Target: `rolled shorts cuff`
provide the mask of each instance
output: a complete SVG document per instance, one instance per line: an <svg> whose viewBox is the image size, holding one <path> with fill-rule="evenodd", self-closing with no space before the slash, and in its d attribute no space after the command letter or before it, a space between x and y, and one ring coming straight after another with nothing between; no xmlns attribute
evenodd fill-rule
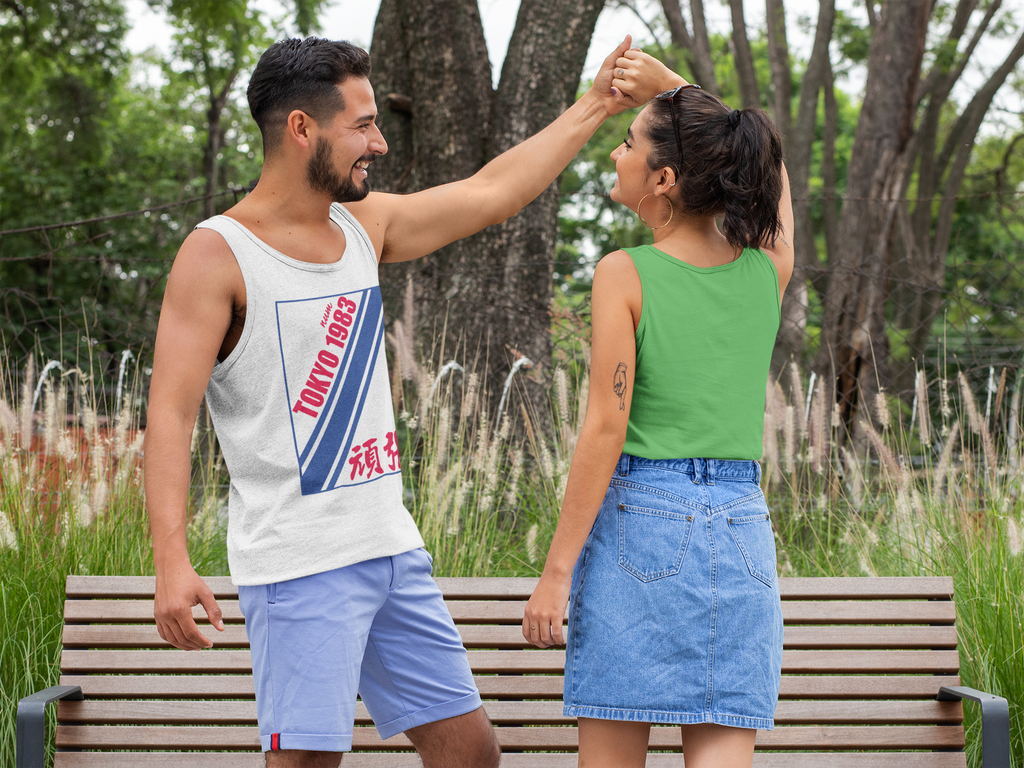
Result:
<svg viewBox="0 0 1024 768"><path fill-rule="evenodd" d="M450 701L425 708L388 722L375 725L381 739L387 739L412 728L474 711L482 705L481 697L478 691L473 693Z"/></svg>
<svg viewBox="0 0 1024 768"><path fill-rule="evenodd" d="M769 731L774 729L774 722L770 719L737 716L714 713L684 713L643 709L639 710L618 708L574 705L564 705L563 714L567 717L578 717L597 719L679 725L703 724L708 723L725 726Z"/></svg>
<svg viewBox="0 0 1024 768"><path fill-rule="evenodd" d="M346 752L352 750L352 734L321 734L279 733L278 750L300 750L330 752ZM260 734L260 738L262 751L267 752L272 750L272 734Z"/></svg>

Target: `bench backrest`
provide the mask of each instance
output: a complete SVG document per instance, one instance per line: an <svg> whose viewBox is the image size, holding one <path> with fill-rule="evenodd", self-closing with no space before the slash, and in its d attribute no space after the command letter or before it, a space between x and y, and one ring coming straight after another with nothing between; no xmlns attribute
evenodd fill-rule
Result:
<svg viewBox="0 0 1024 768"><path fill-rule="evenodd" d="M926 768L965 768L962 704L934 700L940 686L960 684L952 578L937 578L781 578L785 629L782 684L774 732L758 732L755 768ZM61 685L81 685L86 700L59 702L56 768L161 766L262 767L247 639L235 588L227 578L206 578L221 605L227 629L223 634L201 627L217 643L214 649L192 653L172 649L159 637L152 619L154 579L149 577L69 577L67 581ZM522 610L537 580L528 578L438 578L465 643L481 694L503 749L505 768L576 766L576 721L561 714L563 650L540 650L527 646L521 635ZM420 765L404 735L381 742L362 704L358 705L353 754L342 763L349 768ZM681 766L679 728L655 726L651 732L649 766ZM180 750L197 750L221 754L190 754L184 763Z"/></svg>

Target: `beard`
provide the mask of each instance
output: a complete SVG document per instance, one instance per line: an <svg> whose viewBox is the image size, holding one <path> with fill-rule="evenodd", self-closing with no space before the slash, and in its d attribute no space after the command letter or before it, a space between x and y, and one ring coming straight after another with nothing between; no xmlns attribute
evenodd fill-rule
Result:
<svg viewBox="0 0 1024 768"><path fill-rule="evenodd" d="M353 180L351 175L343 176L337 172L331 162L331 145L324 138L319 138L314 155L307 161L307 181L314 191L330 196L333 202L341 203L358 201L363 199L368 195L370 188L368 181L364 180L361 185ZM360 160L372 160L371 156Z"/></svg>

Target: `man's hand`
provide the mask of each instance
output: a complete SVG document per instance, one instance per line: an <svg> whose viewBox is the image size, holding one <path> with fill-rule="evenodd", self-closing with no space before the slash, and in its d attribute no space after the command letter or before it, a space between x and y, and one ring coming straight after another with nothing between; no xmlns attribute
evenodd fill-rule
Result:
<svg viewBox="0 0 1024 768"><path fill-rule="evenodd" d="M545 574L541 578L526 607L522 627L523 636L531 644L541 648L564 644L563 623L571 587L571 577L559 578Z"/></svg>
<svg viewBox="0 0 1024 768"><path fill-rule="evenodd" d="M620 102L629 108L642 106L657 94L688 83L684 78L672 71L657 59L637 49L628 49L616 58L613 67L612 87L621 93Z"/></svg>
<svg viewBox="0 0 1024 768"><path fill-rule="evenodd" d="M196 650L213 647L213 641L201 633L192 616L192 606L202 605L212 625L221 632L225 629L220 608L207 585L189 565L164 576L158 575L154 607L154 615L161 638L182 650Z"/></svg>

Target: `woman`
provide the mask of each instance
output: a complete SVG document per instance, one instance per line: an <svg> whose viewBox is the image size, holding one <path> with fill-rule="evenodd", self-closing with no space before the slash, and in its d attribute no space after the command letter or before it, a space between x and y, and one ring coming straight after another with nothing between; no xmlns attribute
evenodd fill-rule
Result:
<svg viewBox="0 0 1024 768"><path fill-rule="evenodd" d="M654 245L611 252L598 263L593 282L593 348L588 412L573 460L560 518L540 581L526 609L522 633L539 648L562 643L562 619L571 592L564 698L565 714L579 718L580 767L645 765L650 723L680 724L686 768L750 768L757 728L772 729L781 669L782 627L771 520L759 483L766 381L785 288L793 270L792 209L779 136L763 111L729 109L720 100L666 70L651 82L675 86L652 99L635 119L625 140L612 154L618 176L610 198L634 210L653 231ZM629 51L617 63L615 86L640 98L638 73L662 66L639 52Z"/></svg>

